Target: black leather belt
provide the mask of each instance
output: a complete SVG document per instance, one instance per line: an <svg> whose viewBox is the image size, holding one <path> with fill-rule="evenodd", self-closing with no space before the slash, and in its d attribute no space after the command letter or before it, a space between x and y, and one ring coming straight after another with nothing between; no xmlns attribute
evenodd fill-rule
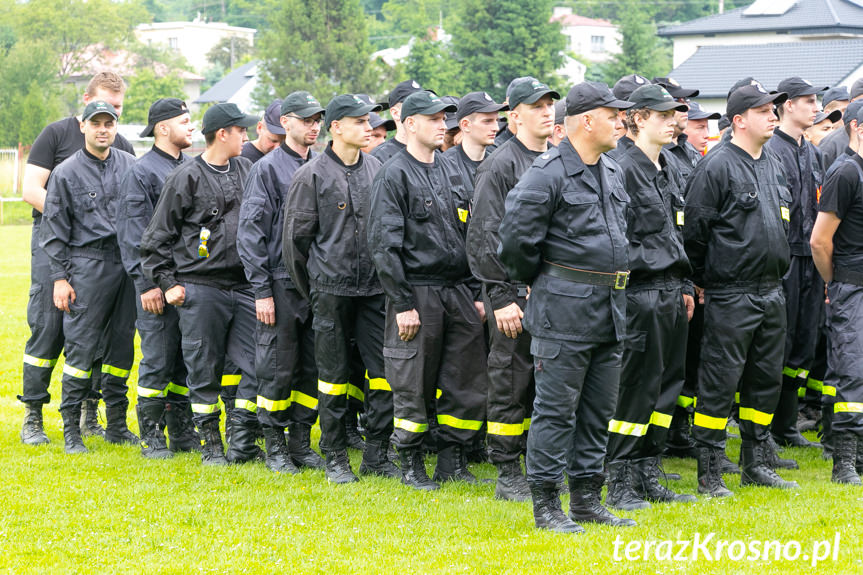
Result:
<svg viewBox="0 0 863 575"><path fill-rule="evenodd" d="M579 269L552 263L553 262L543 261L542 272L554 277L574 282L593 285L613 287L615 289L626 289L630 271L606 272L599 272Z"/></svg>
<svg viewBox="0 0 863 575"><path fill-rule="evenodd" d="M839 282L846 283L858 286L863 286L863 272L854 271L842 268L834 268L833 280Z"/></svg>

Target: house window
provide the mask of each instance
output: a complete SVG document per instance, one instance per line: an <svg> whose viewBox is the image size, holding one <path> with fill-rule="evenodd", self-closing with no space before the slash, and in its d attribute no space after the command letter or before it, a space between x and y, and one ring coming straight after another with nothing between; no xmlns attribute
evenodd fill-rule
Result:
<svg viewBox="0 0 863 575"><path fill-rule="evenodd" d="M173 50L177 50L178 48L178 38L176 37L170 37L169 36L168 41L169 48Z"/></svg>
<svg viewBox="0 0 863 575"><path fill-rule="evenodd" d="M605 52L604 44L605 36L591 36L591 52L596 53L600 53Z"/></svg>

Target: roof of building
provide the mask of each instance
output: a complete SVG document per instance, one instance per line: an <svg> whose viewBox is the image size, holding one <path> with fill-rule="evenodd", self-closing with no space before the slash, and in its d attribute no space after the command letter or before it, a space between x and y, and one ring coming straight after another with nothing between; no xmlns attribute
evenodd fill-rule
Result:
<svg viewBox="0 0 863 575"><path fill-rule="evenodd" d="M258 60L254 60L234 69L195 100L196 103L222 102L226 102L247 84L246 83L255 78L257 72Z"/></svg>
<svg viewBox="0 0 863 575"><path fill-rule="evenodd" d="M555 21L560 22L562 26L569 27L585 26L598 27L616 27L614 24L607 20L603 19L595 19L574 14L563 14L551 18L551 21Z"/></svg>
<svg viewBox="0 0 863 575"><path fill-rule="evenodd" d="M662 27L657 34L661 36L674 36L772 31L793 31L800 33L836 33L853 31L859 34L863 29L863 0L759 0L748 6L739 8L720 14L704 17L677 25Z"/></svg>
<svg viewBox="0 0 863 575"><path fill-rule="evenodd" d="M816 85L835 86L845 79L863 64L863 39L839 40L726 46L701 46L692 56L671 72L671 76L682 85L700 90L700 98L725 98L730 87L741 78L752 76L769 89L775 89L780 81L791 76L799 76Z"/></svg>

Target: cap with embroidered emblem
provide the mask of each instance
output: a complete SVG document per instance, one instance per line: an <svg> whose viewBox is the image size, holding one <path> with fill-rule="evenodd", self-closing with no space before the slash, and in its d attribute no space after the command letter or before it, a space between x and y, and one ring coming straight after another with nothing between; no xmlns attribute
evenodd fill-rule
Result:
<svg viewBox="0 0 863 575"><path fill-rule="evenodd" d="M85 108L82 115L83 121L87 121L98 114L105 114L109 115L116 120L118 115L114 107L106 102L101 100L96 100L90 102Z"/></svg>
<svg viewBox="0 0 863 575"><path fill-rule="evenodd" d="M457 112L457 106L446 102L430 91L419 91L411 94L402 102L401 117L402 123L408 117L416 114L425 115L431 115L442 111L447 112Z"/></svg>
<svg viewBox="0 0 863 575"><path fill-rule="evenodd" d="M308 91L297 91L286 96L281 105L281 116L292 115L305 119L324 112L324 108Z"/></svg>
<svg viewBox="0 0 863 575"><path fill-rule="evenodd" d="M203 118L201 131L205 134L212 133L220 129L235 126L248 128L256 125L258 121L257 116L248 115L243 113L236 104L230 103L220 103L214 105L206 110Z"/></svg>
<svg viewBox="0 0 863 575"><path fill-rule="evenodd" d="M507 88L507 103L511 111L521 103L532 104L539 100L543 96L550 94L553 100L560 100L560 94L556 91L552 90L549 86L533 77L527 76L514 79Z"/></svg>
<svg viewBox="0 0 863 575"><path fill-rule="evenodd" d="M176 98L162 98L155 101L150 107L148 113L148 123L144 130L140 133L140 137L153 137L155 125L160 122L189 113L189 109L184 101Z"/></svg>
<svg viewBox="0 0 863 575"><path fill-rule="evenodd" d="M327 105L324 116L325 127L329 127L333 121L340 120L345 117L361 117L373 111L380 111L380 105L373 103L367 103L357 95L353 94L342 94L333 98Z"/></svg>
<svg viewBox="0 0 863 575"><path fill-rule="evenodd" d="M633 106L631 102L620 100L615 96L605 83L585 81L572 87L566 97L566 112L568 116L574 116L601 107L606 107L620 109L627 109Z"/></svg>

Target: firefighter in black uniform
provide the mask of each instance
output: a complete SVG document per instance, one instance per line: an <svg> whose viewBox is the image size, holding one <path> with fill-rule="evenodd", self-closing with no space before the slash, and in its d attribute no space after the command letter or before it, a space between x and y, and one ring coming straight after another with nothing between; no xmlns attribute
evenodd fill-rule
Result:
<svg viewBox="0 0 863 575"><path fill-rule="evenodd" d="M202 438L202 463L209 465L248 461L258 456L259 451L255 444L257 386L254 369L255 301L236 248L236 240L244 182L251 166L247 159L239 157L243 143L249 140L245 129L256 124L258 118L243 114L235 104L216 104L205 112L202 129L207 143L205 152L174 170L167 178L153 216L141 240L141 264L146 277L161 288L168 303L178 309L182 351L188 374L188 381L195 423ZM226 460L219 427L220 411L218 401L225 356L229 357L242 371L234 412L230 415L234 421Z"/></svg>
<svg viewBox="0 0 863 575"><path fill-rule="evenodd" d="M604 83L584 82L573 87L567 95L567 137L558 148L543 153L524 174L507 197L505 214L499 229L501 241L500 257L513 281L532 285L524 316L524 326L531 335L536 388L532 422L527 444L527 477L531 491L536 527L565 532L584 531L575 521L595 522L614 525L635 525L633 520L617 518L601 505L601 491L605 478L603 471L608 424L614 413L626 324L626 286L629 266L625 214L627 199L618 165L602 154L614 148L617 134L622 130L619 111L632 105L617 99ZM558 486L565 468L571 494L569 518L561 511Z"/></svg>
<svg viewBox="0 0 863 575"><path fill-rule="evenodd" d="M168 458L173 451L200 450L200 442L192 422L186 371L180 345L179 317L174 306L165 306L163 290L144 276L141 266L139 248L143 233L150 221L167 175L189 158L181 151L191 146L193 129L189 111L184 101L174 98L163 98L153 103L149 109L148 123L140 137L156 137L152 149L138 160L123 180L117 223L117 236L124 266L134 285L137 311L136 325L141 341L142 358L139 365L137 387L138 399L137 412L143 456L150 458ZM170 452L160 425L164 418L170 440Z"/></svg>
<svg viewBox="0 0 863 575"><path fill-rule="evenodd" d="M794 489L797 483L783 480L771 469L776 456L768 442L769 428L781 389L781 367L786 325L785 304L781 281L788 268L790 253L786 237L791 199L780 162L762 147L773 134L776 118L772 107L785 101L785 93L770 93L755 81L734 91L728 100L727 115L732 122L733 134L729 142L710 152L694 170L687 184L684 233L686 250L693 268L693 281L705 290L704 333L692 433L699 446L698 469L699 492L718 497L733 495L723 483L717 454L725 449L727 419L739 384L742 483Z"/></svg>
<svg viewBox="0 0 863 575"><path fill-rule="evenodd" d="M284 226L286 198L296 171L315 156L310 147L318 140L324 107L305 90L290 93L283 101L280 118L286 133L285 141L253 166L247 179L241 207L237 246L248 279L255 293L257 318L255 363L258 382L257 398L258 416L264 430L268 466L272 471L298 473L298 467L323 468L323 459L310 448L310 433L318 414L317 371L314 358L314 337L310 304L295 287L282 256L282 235ZM289 430L288 443L284 438L285 427Z"/></svg>
<svg viewBox="0 0 863 575"><path fill-rule="evenodd" d="M490 351L488 356L489 384L487 403L489 460L499 469L495 495L499 499L523 501L530 499L530 491L521 468L520 458L525 446L524 437L529 425L534 392L533 361L530 355L530 335L523 331L522 320L527 294L527 285L510 279L498 255L499 238L498 229L504 214L504 203L507 195L534 160L548 149L548 137L552 134L554 115L554 101L560 95L538 80L528 77L516 82L510 92L511 105L510 122L517 126L516 136L507 140L478 168L472 215L467 237L469 262L474 276L483 282L483 299L489 321L488 327Z"/></svg>
<svg viewBox="0 0 863 575"><path fill-rule="evenodd" d="M372 182L381 165L377 159L360 151L372 137L368 114L381 108L350 94L334 97L325 110L325 123L333 137L324 152L297 172L290 189L285 209L284 258L298 291L312 302L315 332L315 352L319 375L318 388L320 405L321 447L326 456L326 477L333 483L349 483L357 480L351 469L347 454L348 440L344 423L348 410L348 386L351 375L352 339L356 342L365 369L366 441L360 473L401 478L401 471L386 458L393 426L392 392L385 376L383 353L385 298L368 251L366 226Z"/></svg>
<svg viewBox="0 0 863 575"><path fill-rule="evenodd" d="M98 351L100 336L106 333L102 367L102 393L106 404L107 424L105 439L112 443L138 443L138 438L128 430L126 422L128 403L126 382L132 366L135 313L133 287L121 263L115 228L121 181L134 162L134 156L111 147L117 131L117 114L113 106L103 101L91 101L82 114L81 129L85 137L85 147L72 155L52 172L49 181L41 232L41 245L50 260L54 305L66 313L63 318L66 362L63 369L61 413L63 417L65 449L67 453L80 453L88 451L81 440L80 416L82 404L89 394L93 365Z"/></svg>
<svg viewBox="0 0 863 575"><path fill-rule="evenodd" d="M407 136L402 119L401 111L403 102L410 94L424 90L415 80L406 80L395 86L388 96L388 100L389 110L396 127L396 134L390 139L379 145L372 151L372 155L381 162L384 163L397 153L405 149L407 140Z"/></svg>
<svg viewBox="0 0 863 575"><path fill-rule="evenodd" d="M435 479L477 481L468 469L464 447L472 443L484 423L487 384L482 323L484 311L468 267L464 241L469 211L468 187L460 173L436 151L444 140L446 111L456 111L429 91L413 93L402 103L402 120L408 136L407 147L383 166L373 182L368 235L369 248L383 289L387 296L384 348L386 378L393 390L395 441L400 457L404 483L418 489L436 489L440 486L426 475L422 445L428 426L427 404L436 398L439 450Z"/></svg>
<svg viewBox="0 0 863 575"><path fill-rule="evenodd" d="M608 463L609 481L607 505L626 510L649 507L648 501L695 501L695 496L676 494L660 483L660 459L678 396L684 383L687 323L694 308L692 285L686 279L691 270L683 246L683 179L673 162L662 150L671 141L677 122L676 116L687 108L659 85L648 85L635 90L627 99L635 105L626 111L629 132L635 136L635 142L618 161L630 201L627 217L627 236L630 242L630 282L627 288L627 336L624 348L619 394L614 418L609 423Z"/></svg>
<svg viewBox="0 0 863 575"><path fill-rule="evenodd" d="M691 154L691 147L687 147L688 137L685 132L688 122L688 107L686 112L678 110L675 116L676 124L672 141L664 147L670 158L682 175L684 183L686 182L698 159ZM700 93L698 89L683 88L677 81L670 77L660 77L652 79L654 83L664 87L678 102L686 104L690 98L694 98Z"/></svg>
<svg viewBox="0 0 863 575"><path fill-rule="evenodd" d="M863 248L863 158L858 150L852 157L841 164L828 177L821 195L818 214L811 236L812 256L822 277L827 284L829 303L827 307L830 348L828 352L828 369L824 384L831 387L834 395L832 426L833 456L832 482L860 485L863 472L863 366ZM857 112L857 138L863 137L863 112Z"/></svg>

